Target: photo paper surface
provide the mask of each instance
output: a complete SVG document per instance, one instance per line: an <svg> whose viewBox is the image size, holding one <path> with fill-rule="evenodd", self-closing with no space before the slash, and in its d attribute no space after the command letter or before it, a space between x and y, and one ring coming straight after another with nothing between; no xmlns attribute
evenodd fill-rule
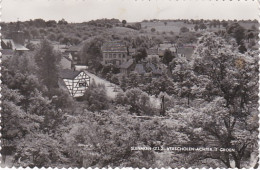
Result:
<svg viewBox="0 0 260 170"><path fill-rule="evenodd" d="M258 95L259 83L259 25L258 21L259 5L257 1L195 1L153 0L149 1L119 0L81 0L75 1L63 0L3 0L1 4L1 161L1 167L90 168L253 168L258 168L259 162L258 130L259 126Z"/></svg>

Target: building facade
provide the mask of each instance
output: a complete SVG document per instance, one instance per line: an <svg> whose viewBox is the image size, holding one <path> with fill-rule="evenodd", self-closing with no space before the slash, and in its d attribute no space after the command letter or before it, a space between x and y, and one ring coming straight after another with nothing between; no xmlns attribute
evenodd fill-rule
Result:
<svg viewBox="0 0 260 170"><path fill-rule="evenodd" d="M120 66L123 63L128 61L131 57L129 54L129 51L124 43L119 41L109 41L111 42L107 42L101 47L102 55L102 63L103 65L112 64L116 66Z"/></svg>
<svg viewBox="0 0 260 170"><path fill-rule="evenodd" d="M87 88L89 87L90 83L90 77L83 71L74 71L66 69L67 70L62 70L60 73L60 77L62 81L60 82L60 86L62 86L66 88L69 92L69 94L73 97L79 97L83 96Z"/></svg>

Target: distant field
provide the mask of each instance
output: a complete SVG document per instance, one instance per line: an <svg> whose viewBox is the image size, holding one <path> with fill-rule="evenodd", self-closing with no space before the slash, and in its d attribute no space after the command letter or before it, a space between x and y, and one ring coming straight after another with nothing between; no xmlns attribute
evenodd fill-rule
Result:
<svg viewBox="0 0 260 170"><path fill-rule="evenodd" d="M188 24L181 22L167 22L166 26L164 23L164 22L142 22L141 25L142 25L142 29L148 31L146 32L151 32L151 29L154 28L155 28L157 33L157 31L162 32L171 32L171 31L175 33L179 33L181 27L185 27L184 26L190 29L190 30L194 28L194 25L192 24Z"/></svg>
<svg viewBox="0 0 260 170"><path fill-rule="evenodd" d="M118 33L116 34L128 35L133 36L139 33L140 32L129 28L123 27L113 27L111 30L111 32Z"/></svg>
<svg viewBox="0 0 260 170"><path fill-rule="evenodd" d="M143 22L141 23L142 27L142 30L144 30L148 32L151 32L151 29L154 28L157 30L155 32L159 31L160 32L167 32L165 33L171 32L171 31L175 33L179 33L180 32L180 28L185 27L187 27L190 31L194 31L194 24L188 24L180 21L178 22L167 22L166 26L164 23L165 22L160 21L156 22ZM254 25L258 26L258 24L256 23L243 22L239 22L240 25L247 29L249 29ZM214 31L223 30L225 29L222 25L219 27L213 27L209 28L207 25L208 28L206 29L209 31Z"/></svg>

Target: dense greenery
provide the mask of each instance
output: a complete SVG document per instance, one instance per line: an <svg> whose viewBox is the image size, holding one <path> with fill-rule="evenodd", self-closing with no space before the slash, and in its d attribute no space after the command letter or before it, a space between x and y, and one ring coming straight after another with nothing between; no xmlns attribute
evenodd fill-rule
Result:
<svg viewBox="0 0 260 170"><path fill-rule="evenodd" d="M43 167L47 166L68 167L132 167L136 168L163 167L216 167L237 168L257 166L258 114L258 55L253 42L257 42L255 28L246 29L239 25L225 22L212 21L211 27L225 27L226 31L218 31L210 33L197 33L183 29L179 35L167 35L162 39L145 35L138 35L134 36L118 34L105 35L104 30L108 31L115 27L125 26L128 30L126 21L120 22L116 19L108 20L103 19L80 24L72 24L65 21L50 21L36 20L23 23L23 27L27 28L30 36L39 37L45 33L48 40L51 36L56 41L65 42L64 38L72 32L78 34L79 42L83 41L83 34L90 36L90 32L97 35L85 38L80 53L80 57L93 73L121 86L122 91L117 93L116 98L109 98L105 85L92 82L82 98L74 99L67 92L58 87L58 75L60 56L52 47L46 39L31 52L4 60L2 64L2 115L1 127L2 138L10 143L12 147L2 149L3 161L8 156L12 163L17 166ZM115 39L121 39L129 47L134 47L138 49L133 58L139 63L147 58L147 49L156 45L167 39L179 44L196 43L195 51L191 58L174 55L169 50L165 51L164 56L152 62L162 67L163 73L158 76L148 73L142 75L132 72L128 75L120 75L118 69L111 65L105 66L100 65L102 54L100 48L103 42ZM197 152L163 151L158 150L134 151L130 149L137 146L152 147L185 146L201 147L234 148L235 152ZM203 29L201 25L207 21L188 21L199 26L198 30ZM170 22L164 21L165 28ZM64 37L59 39L59 33ZM240 46L246 47L244 51ZM152 35L157 34L152 30ZM73 43L71 38L68 42ZM104 36L98 34L102 32Z"/></svg>

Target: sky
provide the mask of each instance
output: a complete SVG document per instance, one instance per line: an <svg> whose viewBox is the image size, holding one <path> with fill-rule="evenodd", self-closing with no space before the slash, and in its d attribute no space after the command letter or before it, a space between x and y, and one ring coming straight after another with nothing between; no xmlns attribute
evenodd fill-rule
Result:
<svg viewBox="0 0 260 170"><path fill-rule="evenodd" d="M16 21L18 20L23 21L33 19L41 18L45 20L55 20L57 21L63 18L69 22L83 22L97 19L108 18L108 19L115 18L121 20L125 20L128 22L137 22L146 19L210 19L231 20L238 19L236 20L247 19L258 19L259 13L259 5L257 0L231 0L233 1L227 0L184 0L140 0L2 0L1 4L2 12L1 21L5 22Z"/></svg>

